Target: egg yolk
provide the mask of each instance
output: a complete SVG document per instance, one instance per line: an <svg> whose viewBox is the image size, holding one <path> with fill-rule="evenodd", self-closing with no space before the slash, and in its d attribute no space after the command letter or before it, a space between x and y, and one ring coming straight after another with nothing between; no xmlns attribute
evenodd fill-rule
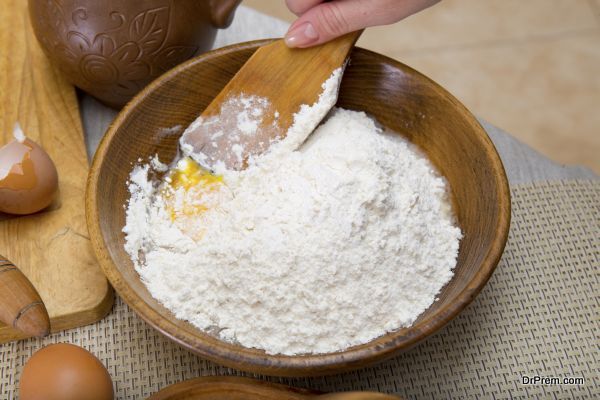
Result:
<svg viewBox="0 0 600 400"><path fill-rule="evenodd" d="M180 160L177 164L175 169L169 177L170 179L170 186L175 189L179 188L183 188L186 190L198 185L202 185L208 187L221 183L223 180L222 176L216 175L213 174L188 157L187 157Z"/></svg>
<svg viewBox="0 0 600 400"><path fill-rule="evenodd" d="M188 157L180 160L166 179L167 185L162 189L162 194L167 203L167 207L170 213L172 222L179 216L196 216L208 210L208 206L202 200L202 196L220 189L220 186L223 182L223 177L218 175L213 174ZM175 203L175 193L182 188L186 193L182 202Z"/></svg>

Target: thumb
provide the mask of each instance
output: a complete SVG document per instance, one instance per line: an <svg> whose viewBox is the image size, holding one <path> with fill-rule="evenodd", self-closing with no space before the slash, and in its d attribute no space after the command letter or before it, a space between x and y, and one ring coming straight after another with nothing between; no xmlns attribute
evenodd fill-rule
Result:
<svg viewBox="0 0 600 400"><path fill-rule="evenodd" d="M304 12L299 19L292 24L285 37L286 44L290 47L307 47L323 43L348 33L371 26L391 24L432 5L440 0L380 0L376 1L370 0L334 0L321 3Z"/></svg>
<svg viewBox="0 0 600 400"><path fill-rule="evenodd" d="M365 7L365 2L361 0L337 0L323 3L322 3L308 10L297 20L291 25L285 37L286 44L290 47L307 47L323 43L350 32L365 28L365 18L370 11Z"/></svg>

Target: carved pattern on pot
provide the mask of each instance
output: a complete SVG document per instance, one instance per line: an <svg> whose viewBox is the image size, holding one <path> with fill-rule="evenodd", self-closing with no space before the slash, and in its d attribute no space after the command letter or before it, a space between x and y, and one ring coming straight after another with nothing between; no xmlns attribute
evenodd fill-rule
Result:
<svg viewBox="0 0 600 400"><path fill-rule="evenodd" d="M102 32L95 33L93 37L87 36L84 23L88 18L88 10L84 7L78 7L67 16L57 0L47 0L46 14L39 22L46 32L54 32L54 35L45 35L38 38L49 54L61 54L76 70L66 72L79 73L89 85L104 85L111 88L119 97L128 98L135 94L149 81L196 53L198 46L175 45L164 47L171 25L171 8L169 4L144 10L128 20L126 15L116 10L108 11L106 16L115 24Z"/></svg>

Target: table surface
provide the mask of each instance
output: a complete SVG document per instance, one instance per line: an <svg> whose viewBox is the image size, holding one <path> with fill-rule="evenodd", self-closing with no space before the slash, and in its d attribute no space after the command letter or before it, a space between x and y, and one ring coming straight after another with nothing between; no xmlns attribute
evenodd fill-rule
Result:
<svg viewBox="0 0 600 400"><path fill-rule="evenodd" d="M572 179L599 179L600 177L590 170L582 166L563 166L545 157L507 133L480 119L481 123L494 143L504 165L510 185L529 183L545 180ZM218 32L213 48L246 41L284 36L289 24L280 20L258 12L248 7L241 6L237 9L233 24L227 29ZM80 94L80 108L85 132L88 155L91 159L104 133L116 115L116 111L103 105L87 94Z"/></svg>

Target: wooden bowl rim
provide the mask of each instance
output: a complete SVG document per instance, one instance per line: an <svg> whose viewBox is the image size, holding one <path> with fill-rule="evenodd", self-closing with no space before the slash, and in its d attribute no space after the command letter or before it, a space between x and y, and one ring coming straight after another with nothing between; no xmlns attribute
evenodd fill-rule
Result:
<svg viewBox="0 0 600 400"><path fill-rule="evenodd" d="M204 392L198 397L204 399L213 399L216 394L223 398L232 393L243 396L249 400L263 398L258 392L268 393L269 398L285 397L289 400L299 400L318 399L322 395L327 395L328 393L307 388L303 388L254 378L228 375L202 376L186 380L164 387L150 396L146 400L170 400L176 398L184 399L197 394L197 390ZM343 392L329 393L331 395L335 394L339 396L355 399L357 398L385 400L401 400L399 396L370 391L345 391Z"/></svg>
<svg viewBox="0 0 600 400"><path fill-rule="evenodd" d="M182 381L168 386L161 389L146 399L149 400L168 400L175 395L183 395L197 388L201 388L209 386L219 386L224 385L231 386L232 389L238 389L242 392L244 388L251 387L261 387L274 393L291 393L291 396L296 395L297 399L306 399L315 395L323 394L323 392L302 388L293 387L285 384L266 381L248 377L234 376L206 376L198 377Z"/></svg>
<svg viewBox="0 0 600 400"><path fill-rule="evenodd" d="M457 295L452 303L411 327L388 333L368 343L333 353L290 356L269 354L237 345L232 345L236 350L229 349L226 342L216 339L224 346L212 346L205 338L180 329L137 295L121 277L121 273L114 263L104 241L100 225L97 183L101 166L106 156L109 145L122 123L134 113L137 107L147 95L178 74L193 66L235 51L259 47L278 39L264 39L231 45L204 53L181 64L157 78L132 99L120 112L112 123L99 144L89 173L86 191L86 212L88 228L95 253L105 274L118 293L140 317L161 333L185 348L207 359L233 368L277 376L310 376L335 373L355 369L389 357L416 344L442 328L471 302L487 283L501 258L508 237L510 222L510 190L502 162L490 138L473 115L453 96L439 85L421 73L389 57L357 47L353 51L365 53L370 57L395 67L400 71L407 72L427 81L438 94L450 100L457 109L463 113L472 127L490 162L498 195L498 222L493 240L477 271L464 290Z"/></svg>

